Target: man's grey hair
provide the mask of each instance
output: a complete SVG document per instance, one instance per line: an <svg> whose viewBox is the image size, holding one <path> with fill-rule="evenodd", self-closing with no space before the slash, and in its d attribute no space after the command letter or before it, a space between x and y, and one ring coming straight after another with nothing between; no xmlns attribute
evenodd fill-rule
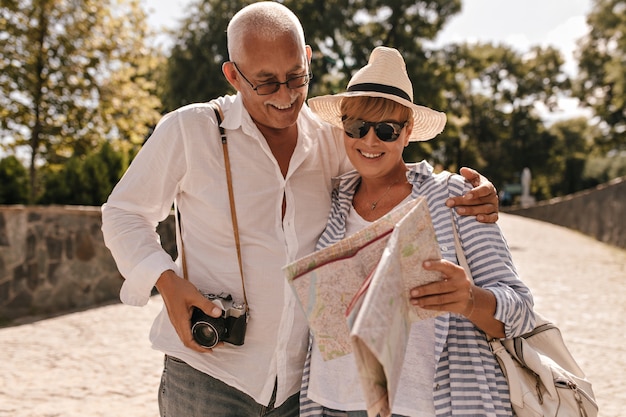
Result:
<svg viewBox="0 0 626 417"><path fill-rule="evenodd" d="M272 40L289 33L296 38L304 50L305 46L304 32L301 23L295 14L291 10L279 3L271 1L261 1L247 6L242 9L233 16L227 28L227 44L230 61L239 60L242 53L246 36L250 34L255 34L265 39Z"/></svg>

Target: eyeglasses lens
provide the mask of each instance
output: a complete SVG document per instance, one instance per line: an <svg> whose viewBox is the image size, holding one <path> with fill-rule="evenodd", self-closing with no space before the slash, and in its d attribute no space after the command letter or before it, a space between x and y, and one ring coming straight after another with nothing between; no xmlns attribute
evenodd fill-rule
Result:
<svg viewBox="0 0 626 417"><path fill-rule="evenodd" d="M393 142L399 137L400 133L404 126L405 125L393 122L369 122L358 119L354 120L343 120L344 131L350 138L362 138L367 135L371 127L374 127L375 135L381 140L385 142Z"/></svg>
<svg viewBox="0 0 626 417"><path fill-rule="evenodd" d="M294 77L289 79L284 82L272 82L263 84L256 86L256 90L259 95L267 95L272 94L278 91L281 85L285 84L289 89L296 89L301 88L309 84L312 75L311 73L300 76Z"/></svg>

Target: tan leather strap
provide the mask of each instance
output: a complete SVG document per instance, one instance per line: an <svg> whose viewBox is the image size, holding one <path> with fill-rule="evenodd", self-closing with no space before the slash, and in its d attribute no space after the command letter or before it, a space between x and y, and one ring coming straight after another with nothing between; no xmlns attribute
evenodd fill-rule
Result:
<svg viewBox="0 0 626 417"><path fill-rule="evenodd" d="M211 101L209 104L214 111L216 116L221 138L223 150L229 197L234 236L242 286L244 304L248 305L244 279L238 225L235 207L230 162L228 153L227 140L225 130L220 126L223 119L223 114L220 107L215 101ZM188 280L186 261L182 236L182 229L180 215L175 203L175 210L177 227L180 234L180 242L183 277Z"/></svg>
<svg viewBox="0 0 626 417"><path fill-rule="evenodd" d="M209 103L215 113L222 143L225 166L225 170L227 178L231 215L235 242L241 279L244 303L248 306L245 288L245 283L242 264L241 249L236 212L235 207L234 196L232 184L232 177L225 130L221 125L223 118L223 113L220 106L214 100Z"/></svg>

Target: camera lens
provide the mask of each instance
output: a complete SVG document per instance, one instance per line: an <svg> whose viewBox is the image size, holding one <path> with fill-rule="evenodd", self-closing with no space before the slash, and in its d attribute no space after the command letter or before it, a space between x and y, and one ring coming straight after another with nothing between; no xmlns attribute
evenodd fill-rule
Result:
<svg viewBox="0 0 626 417"><path fill-rule="evenodd" d="M217 330L214 326L209 323L205 322L196 322L192 328L192 332L194 339L197 343L203 347L208 348L212 348L218 344L219 340L219 335Z"/></svg>

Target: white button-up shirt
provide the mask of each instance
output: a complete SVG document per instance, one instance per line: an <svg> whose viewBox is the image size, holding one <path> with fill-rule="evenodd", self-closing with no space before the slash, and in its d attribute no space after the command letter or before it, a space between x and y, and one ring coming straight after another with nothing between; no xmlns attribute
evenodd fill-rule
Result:
<svg viewBox="0 0 626 417"><path fill-rule="evenodd" d="M267 143L243 106L239 95L222 97L218 101L225 115L222 125L226 130L239 228L246 291L250 309L250 317L243 347L224 344L209 354L201 354L184 347L170 322L164 307L152 326L150 337L154 348L181 359L190 365L244 392L261 404L267 405L278 377L277 406L299 390L308 337L307 322L281 270L284 265L313 251L318 238L325 227L330 207L331 178L350 169L339 131L319 121L305 104L298 119L298 142L290 162L288 173L284 178ZM102 208L104 238L125 280L121 292L121 300L126 304L143 305L148 301L152 288L163 271L171 269L181 275L180 261L174 262L161 247L154 227L170 214L174 198L181 213L184 244L189 278L201 291L216 293L229 292L237 300L242 300L242 287L234 241L222 147L214 112L207 104L194 104L175 111L164 116ZM286 202L286 212L282 217L283 197Z"/></svg>

